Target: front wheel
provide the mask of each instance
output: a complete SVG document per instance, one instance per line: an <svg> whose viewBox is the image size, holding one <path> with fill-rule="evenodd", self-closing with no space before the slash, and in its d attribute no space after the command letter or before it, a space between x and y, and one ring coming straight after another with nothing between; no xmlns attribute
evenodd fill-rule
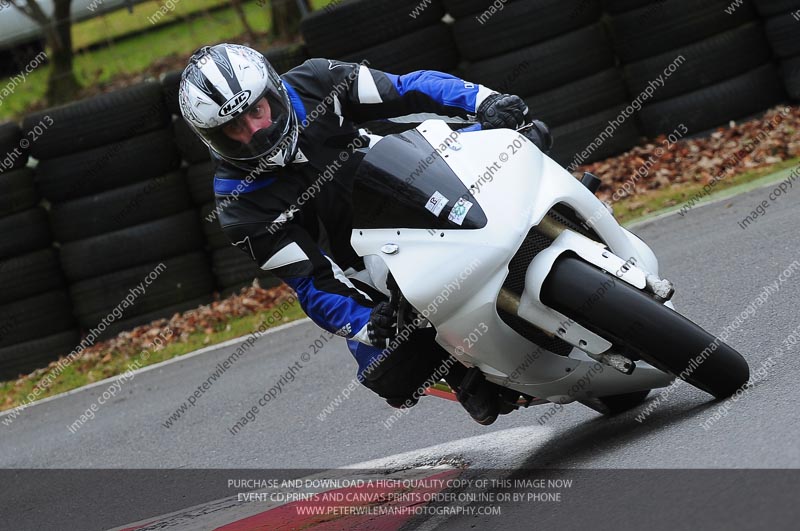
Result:
<svg viewBox="0 0 800 531"><path fill-rule="evenodd" d="M641 358L658 368L677 376L719 399L731 396L749 380L749 365L738 352L691 321L616 277L604 272L572 255L566 254L558 258L543 285L541 295L542 302L598 334L616 342L620 341L640 354Z"/></svg>

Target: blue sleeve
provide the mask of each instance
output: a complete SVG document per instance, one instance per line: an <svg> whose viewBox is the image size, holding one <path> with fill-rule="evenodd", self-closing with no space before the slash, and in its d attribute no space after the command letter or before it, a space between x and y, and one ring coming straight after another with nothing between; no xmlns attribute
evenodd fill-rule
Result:
<svg viewBox="0 0 800 531"><path fill-rule="evenodd" d="M480 85L467 82L449 74L435 71L422 70L403 75L397 75L386 73L382 73L390 82L398 98L407 100L410 105L415 105L408 109L413 112L429 111L434 112L443 112L448 115L464 115L475 114L482 98L478 101L481 93L488 95L491 91ZM391 100L394 95L390 92L387 96L387 100ZM376 72L372 70L374 78Z"/></svg>
<svg viewBox="0 0 800 531"><path fill-rule="evenodd" d="M324 291L318 288L311 277L297 277L283 279L296 293L299 302L304 311L316 324L330 332L348 338L362 339L359 333L366 337L366 327L369 321L371 309L362 305L351 296Z"/></svg>
<svg viewBox="0 0 800 531"><path fill-rule="evenodd" d="M293 75L302 83L313 86L321 94L335 94L340 103L343 116L357 122L391 118L420 113L434 113L440 115L472 119L483 101L495 91L479 84L463 80L450 74L436 71L422 70L400 75L380 71L365 65L325 59L313 59L307 62L308 72L297 72Z"/></svg>

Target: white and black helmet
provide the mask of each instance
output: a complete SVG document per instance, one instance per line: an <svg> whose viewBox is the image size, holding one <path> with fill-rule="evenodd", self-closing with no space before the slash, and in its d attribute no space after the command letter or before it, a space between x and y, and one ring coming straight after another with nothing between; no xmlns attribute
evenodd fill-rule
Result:
<svg viewBox="0 0 800 531"><path fill-rule="evenodd" d="M247 171L259 168L267 170L283 166L291 162L297 152L298 122L285 87L279 75L261 53L248 47L234 44L219 44L201 48L193 54L182 75L179 91L179 103L183 117L200 138L223 159ZM223 133L222 128L250 109L264 97L270 106L272 123L269 127L255 132L247 145L233 140Z"/></svg>

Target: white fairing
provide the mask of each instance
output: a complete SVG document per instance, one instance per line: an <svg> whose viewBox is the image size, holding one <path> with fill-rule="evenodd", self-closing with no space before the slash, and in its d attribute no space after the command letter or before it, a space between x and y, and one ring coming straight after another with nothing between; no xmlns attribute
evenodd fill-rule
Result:
<svg viewBox="0 0 800 531"><path fill-rule="evenodd" d="M559 324L568 318L541 304L538 293L557 256L568 250L640 289L645 285L645 272L658 274L658 263L653 253L644 243L620 226L602 203L576 179L517 132L503 129L459 134L457 142L441 155L467 188L476 183L489 167L499 162L499 167L474 194L489 221L482 229L432 231L418 229L354 229L351 240L354 248L360 256L376 255L383 259L409 302L426 316L437 329L437 341L467 366L478 366L490 380L541 399L564 402L666 386L673 378L641 361L631 376L623 374L590 358L583 350L597 354L608 350L612 344L575 323L568 327L560 338L577 347L566 357L541 349L512 330L499 316L496 307L497 296L507 276L509 263L532 227L538 224L556 203L566 203L590 224L608 245L608 249L574 232L566 232L532 260L527 272L518 315L544 330L558 334ZM441 146L452 132L444 122L430 120L417 127L432 146ZM620 269L632 257L637 265ZM522 139L522 148L513 147L515 139ZM386 254L387 244L397 252Z"/></svg>

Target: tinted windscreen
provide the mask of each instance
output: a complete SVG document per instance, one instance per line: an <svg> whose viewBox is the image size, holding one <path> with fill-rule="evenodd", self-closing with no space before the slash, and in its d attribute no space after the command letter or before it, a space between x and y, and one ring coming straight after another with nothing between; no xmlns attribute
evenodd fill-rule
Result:
<svg viewBox="0 0 800 531"><path fill-rule="evenodd" d="M477 201L440 155L416 129L399 134L387 136L370 149L357 170L353 193L354 209L354 228L478 229L486 226L487 218Z"/></svg>

